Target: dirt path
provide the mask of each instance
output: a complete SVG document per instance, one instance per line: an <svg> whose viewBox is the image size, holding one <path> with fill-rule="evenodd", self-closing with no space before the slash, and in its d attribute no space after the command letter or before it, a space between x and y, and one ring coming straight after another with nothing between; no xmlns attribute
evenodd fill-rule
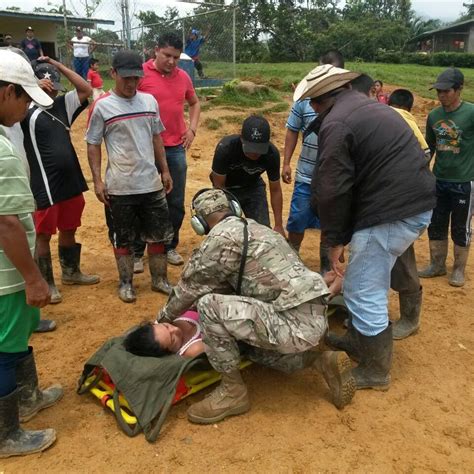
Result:
<svg viewBox="0 0 474 474"><path fill-rule="evenodd" d="M203 395L197 395L173 408L158 441L149 445L141 434L131 440L118 429L113 417L91 396L75 395L76 383L84 362L107 338L119 334L133 324L154 316L165 298L150 291L148 272L136 278L138 301L132 305L122 304L116 296L117 277L113 255L108 242L102 207L91 192L87 192L85 214L79 236L84 248L83 269L101 274L101 284L91 288L62 286L64 303L46 308L43 315L59 322L57 332L32 336L42 385L60 382L65 386L65 399L27 424L28 428L55 427L58 433L58 442L45 453L17 459L0 460L0 472L10 473L31 472L242 472L246 471L267 472L470 472L474 470L473 384L474 330L473 259L471 254L468 284L462 289L450 288L445 277L424 281L424 300L422 328L417 336L395 344L391 389L385 393L373 391L358 392L352 404L342 411L336 410L329 402L326 388L320 376L309 370L289 376L259 367L252 367L244 373L250 389L252 409L247 415L234 418L213 426L196 426L186 422L187 405ZM198 188L207 186L214 146L223 134L238 132L238 125L225 122L217 132L200 128L188 161L188 202ZM318 233L310 232L304 242L301 255L310 268L318 269ZM73 136L86 176L90 179L83 137L85 115L74 126ZM200 240L192 231L186 218L183 228L180 251L187 257ZM270 117L275 145L282 151L286 112ZM422 125L433 103L417 98L415 112ZM427 239L425 235L416 245L420 266L428 261ZM244 116L245 112L207 111L202 117ZM284 186L286 216L292 187ZM390 307L393 315L397 314L397 300L391 295ZM177 281L179 269L171 268L171 281Z"/></svg>

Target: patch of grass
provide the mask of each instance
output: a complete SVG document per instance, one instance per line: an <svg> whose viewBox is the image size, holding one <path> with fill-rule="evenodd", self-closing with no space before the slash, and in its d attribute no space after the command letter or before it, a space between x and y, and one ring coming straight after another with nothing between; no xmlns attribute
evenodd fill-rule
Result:
<svg viewBox="0 0 474 474"><path fill-rule="evenodd" d="M258 88L252 92L243 90L240 89L237 81L231 81L223 86L221 94L217 98L213 100L213 104L216 105L236 106L256 108L264 106L266 102L276 102L280 101L279 95L271 89L267 87Z"/></svg>
<svg viewBox="0 0 474 474"><path fill-rule="evenodd" d="M222 123L220 120L212 118L206 118L204 121L204 125L210 130L216 130L222 127Z"/></svg>
<svg viewBox="0 0 474 474"><path fill-rule="evenodd" d="M426 98L436 99L436 91L429 91L429 88L439 74L446 68L435 66L425 66L413 64L395 64L352 62L346 62L346 68L366 73L375 79L379 79L387 83L407 88L419 95ZM277 63L273 64L267 63L252 64L248 63L236 64L237 77L243 78L268 85L280 90L291 92L291 83L297 84L317 64L313 62L308 63ZM207 62L206 67L206 73L209 77L222 78L232 78L232 63L215 63ZM463 92L463 98L468 101L474 102L474 68L462 68L465 78L465 86Z"/></svg>
<svg viewBox="0 0 474 474"><path fill-rule="evenodd" d="M285 102L281 102L273 106L263 109L257 112L265 115L266 114L276 113L287 112L289 108L289 104Z"/></svg>
<svg viewBox="0 0 474 474"><path fill-rule="evenodd" d="M241 124L242 122L245 118L245 116L241 115L229 115L231 116L226 116L222 117L222 120L229 124Z"/></svg>

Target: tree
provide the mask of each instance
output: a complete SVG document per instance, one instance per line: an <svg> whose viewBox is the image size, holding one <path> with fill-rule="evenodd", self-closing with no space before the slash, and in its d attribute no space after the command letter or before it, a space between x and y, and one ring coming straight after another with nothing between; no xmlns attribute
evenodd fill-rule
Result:
<svg viewBox="0 0 474 474"><path fill-rule="evenodd" d="M463 3L464 9L465 7L465 11L462 15L459 20L463 21L464 20L468 20L474 18L474 2L471 0L471 3Z"/></svg>
<svg viewBox="0 0 474 474"><path fill-rule="evenodd" d="M179 17L179 13L177 9L173 7L167 7L163 16L158 15L155 11L150 10L146 11L140 11L134 16L139 20L141 25L143 25L143 32L138 39L138 43L142 44L145 50L146 49L154 46L159 35L166 31L175 31L180 26L175 22Z"/></svg>

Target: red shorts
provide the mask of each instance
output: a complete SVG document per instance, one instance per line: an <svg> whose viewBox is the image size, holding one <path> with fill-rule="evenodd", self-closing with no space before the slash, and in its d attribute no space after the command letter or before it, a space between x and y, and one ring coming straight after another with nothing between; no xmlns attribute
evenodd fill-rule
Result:
<svg viewBox="0 0 474 474"><path fill-rule="evenodd" d="M77 229L81 224L81 218L85 204L83 194L74 197L57 203L50 207L42 210L38 210L33 213L33 217L37 234L43 234L52 235L58 231L68 231Z"/></svg>

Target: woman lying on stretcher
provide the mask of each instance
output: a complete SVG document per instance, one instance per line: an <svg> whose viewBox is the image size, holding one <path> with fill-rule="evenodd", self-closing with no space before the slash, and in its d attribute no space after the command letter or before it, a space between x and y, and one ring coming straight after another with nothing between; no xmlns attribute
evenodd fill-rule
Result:
<svg viewBox="0 0 474 474"><path fill-rule="evenodd" d="M127 351L137 356L150 357L159 357L174 353L184 357L196 357L204 352L204 346L202 339L201 331L198 320L199 320L198 312L189 310L179 317L174 320L172 324L166 323L147 322L142 324L135 330L128 334L124 341L124 346Z"/></svg>

